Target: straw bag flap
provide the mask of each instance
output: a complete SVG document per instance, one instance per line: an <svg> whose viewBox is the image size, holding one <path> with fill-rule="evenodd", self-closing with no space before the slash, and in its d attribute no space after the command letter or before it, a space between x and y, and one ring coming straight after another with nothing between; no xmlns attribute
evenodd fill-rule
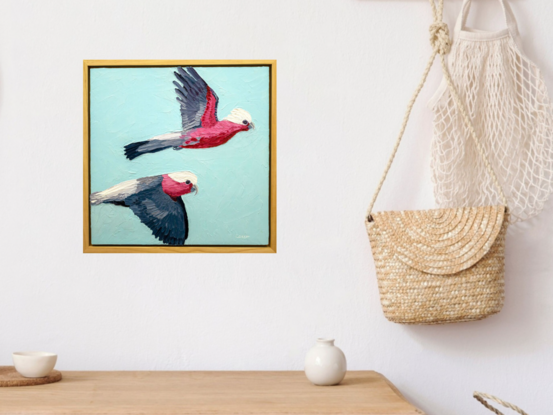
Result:
<svg viewBox="0 0 553 415"><path fill-rule="evenodd" d="M440 209L417 211L392 211L376 212L372 214L373 222L366 221L367 230L372 239L376 240L394 252L395 258L407 266L428 274L441 275L451 275L467 269L476 264L490 250L501 230L505 216L505 206L494 206L470 207L451 209Z"/></svg>

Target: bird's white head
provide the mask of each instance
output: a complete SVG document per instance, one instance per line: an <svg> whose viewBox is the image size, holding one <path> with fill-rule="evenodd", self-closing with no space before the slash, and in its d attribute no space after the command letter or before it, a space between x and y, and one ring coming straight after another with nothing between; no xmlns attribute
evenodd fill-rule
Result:
<svg viewBox="0 0 553 415"><path fill-rule="evenodd" d="M188 181L194 185L198 184L198 179L195 174L188 171L179 171L175 173L170 173L166 176L168 176L175 181L181 183L185 183Z"/></svg>
<svg viewBox="0 0 553 415"><path fill-rule="evenodd" d="M195 174L188 171L182 171L180 172L169 173L168 175L169 177L177 182L181 183L185 183L187 181L191 182L192 184L196 185L198 180L196 175Z"/></svg>
<svg viewBox="0 0 553 415"><path fill-rule="evenodd" d="M236 108L231 111L231 113L223 120L227 120L236 124L245 125L249 128L253 128L254 126L251 115L246 111L240 108Z"/></svg>
<svg viewBox="0 0 553 415"><path fill-rule="evenodd" d="M183 171L179 172L169 173L168 176L173 180L179 183L183 183L187 185L193 185L188 189L188 193L194 192L196 195L198 192L197 177L195 174L188 171Z"/></svg>

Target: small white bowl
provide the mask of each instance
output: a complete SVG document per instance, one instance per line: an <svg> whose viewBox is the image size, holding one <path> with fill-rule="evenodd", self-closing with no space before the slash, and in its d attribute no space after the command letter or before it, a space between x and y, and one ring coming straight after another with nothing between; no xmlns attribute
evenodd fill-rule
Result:
<svg viewBox="0 0 553 415"><path fill-rule="evenodd" d="M57 355L52 353L44 352L15 352L12 356L15 368L22 376L30 378L38 378L47 376L53 369L57 360Z"/></svg>

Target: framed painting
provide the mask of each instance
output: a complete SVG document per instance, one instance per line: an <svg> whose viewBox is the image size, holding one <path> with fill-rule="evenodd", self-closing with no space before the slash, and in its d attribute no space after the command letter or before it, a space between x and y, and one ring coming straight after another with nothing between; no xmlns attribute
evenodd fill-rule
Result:
<svg viewBox="0 0 553 415"><path fill-rule="evenodd" d="M84 253L162 253L217 252L276 253L276 61L111 61L87 60L84 66Z"/></svg>

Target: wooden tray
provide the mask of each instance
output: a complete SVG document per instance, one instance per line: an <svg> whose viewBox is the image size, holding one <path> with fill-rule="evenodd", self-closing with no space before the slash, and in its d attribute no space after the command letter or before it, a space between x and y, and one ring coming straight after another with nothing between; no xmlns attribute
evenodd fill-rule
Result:
<svg viewBox="0 0 553 415"><path fill-rule="evenodd" d="M30 386L47 384L57 382L61 380L62 376L61 372L54 370L46 377L38 378L27 378L22 376L17 372L13 366L0 366L0 387Z"/></svg>

